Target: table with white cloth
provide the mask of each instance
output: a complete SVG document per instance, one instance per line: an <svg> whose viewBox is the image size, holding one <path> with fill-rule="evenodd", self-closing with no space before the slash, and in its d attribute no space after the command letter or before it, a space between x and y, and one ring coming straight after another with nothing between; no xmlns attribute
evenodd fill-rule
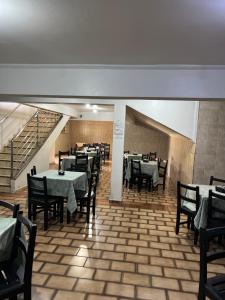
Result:
<svg viewBox="0 0 225 300"><path fill-rule="evenodd" d="M158 162L156 161L151 161L145 162L141 160L141 173L152 176L153 184L153 186L156 186L158 183L159 179L158 166ZM125 179L127 179L129 181L131 177L131 162L129 162L127 167L126 172Z"/></svg>
<svg viewBox="0 0 225 300"><path fill-rule="evenodd" d="M132 153L134 154L129 154L125 153L124 156L125 159L126 157L128 164L132 159L137 160L141 160L142 158L142 154L136 154Z"/></svg>
<svg viewBox="0 0 225 300"><path fill-rule="evenodd" d="M98 151L96 150L90 150L92 151L88 150L87 151L83 150L79 151L81 150L77 151L78 154L88 155L88 157L94 157L98 155Z"/></svg>
<svg viewBox="0 0 225 300"><path fill-rule="evenodd" d="M62 169L65 170L69 169L71 166L71 164L74 164L75 166L75 162L76 156L72 155L71 155L69 156L68 156L64 158L63 159L61 165ZM93 157L89 157L88 155L88 178L90 178L91 174L91 170L93 161Z"/></svg>
<svg viewBox="0 0 225 300"><path fill-rule="evenodd" d="M2 262L7 261L10 257L12 250L15 232L16 223L17 219L16 218L12 218L0 217L0 262Z"/></svg>
<svg viewBox="0 0 225 300"><path fill-rule="evenodd" d="M57 170L49 170L36 174L35 177L43 178L42 177L46 176L47 180L47 191L49 195L60 196L67 198L67 208L70 213L72 213L76 210L77 206L76 198L75 194L75 190L80 190L87 191L88 187L88 180L86 172L78 172L66 171L65 170L64 175L59 175Z"/></svg>
<svg viewBox="0 0 225 300"><path fill-rule="evenodd" d="M194 224L197 229L204 228L206 228L207 224L208 201L209 194L209 190L211 190L216 193L221 194L222 193L216 192L216 186L212 185L205 185L189 184L189 186L193 186L194 187L199 186L200 201L200 205L197 213L194 220ZM190 209L195 209L195 204L193 203L185 203L185 200L182 204L182 205L187 207ZM189 190L185 193L188 198L192 198L194 199L192 195L194 195L195 192ZM223 201L218 201L223 205L224 205Z"/></svg>

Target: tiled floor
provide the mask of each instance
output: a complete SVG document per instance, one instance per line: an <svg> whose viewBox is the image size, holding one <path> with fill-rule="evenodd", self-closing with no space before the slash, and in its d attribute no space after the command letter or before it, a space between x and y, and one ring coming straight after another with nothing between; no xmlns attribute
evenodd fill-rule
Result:
<svg viewBox="0 0 225 300"><path fill-rule="evenodd" d="M174 231L175 223L175 194L173 190L164 192L160 189L154 193L130 191L125 188L122 205L110 204L108 200L110 188L110 162L103 167L100 186L98 187L96 216L88 226L84 223L84 218L77 216L74 222L68 225L52 224L47 232L43 231L41 220L38 220L38 232L33 270L33 300L71 300L79 299L92 300L123 300L127 299L170 300L192 300L197 299L196 294L198 288L199 248L193 246L193 235L183 228L177 237ZM1 194L0 197L21 203L22 208L26 215L26 191L22 191L12 195ZM213 264L208 268L212 274L225 271L224 265Z"/></svg>

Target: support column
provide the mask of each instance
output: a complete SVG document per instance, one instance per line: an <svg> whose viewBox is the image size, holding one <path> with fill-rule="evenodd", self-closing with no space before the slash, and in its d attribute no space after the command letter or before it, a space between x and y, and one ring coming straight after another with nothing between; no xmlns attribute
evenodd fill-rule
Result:
<svg viewBox="0 0 225 300"><path fill-rule="evenodd" d="M126 105L123 103L119 103L114 105L114 113L113 136L112 159L111 187L111 191L110 200L117 201L122 201L122 188L123 166L123 161L124 141L125 121L126 109Z"/></svg>

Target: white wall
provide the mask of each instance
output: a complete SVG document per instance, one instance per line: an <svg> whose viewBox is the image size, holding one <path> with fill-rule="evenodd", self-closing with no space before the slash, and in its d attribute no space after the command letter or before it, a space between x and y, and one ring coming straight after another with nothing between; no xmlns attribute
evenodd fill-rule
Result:
<svg viewBox="0 0 225 300"><path fill-rule="evenodd" d="M46 170L49 169L49 164L52 160L52 154L55 141L57 137L60 133L69 119L68 115L63 117L58 124L49 137L38 152L19 176L16 180L11 183L12 187L12 191L18 190L19 189L27 185L27 173L29 173L34 164L37 168L37 172L41 172Z"/></svg>
<svg viewBox="0 0 225 300"><path fill-rule="evenodd" d="M102 112L98 111L97 113L89 112L82 112L78 115L82 115L83 116L78 118L81 120L96 121L113 121L114 117L114 112Z"/></svg>
<svg viewBox="0 0 225 300"><path fill-rule="evenodd" d="M17 103L8 103L4 102L0 103L0 111L5 115L11 112L13 113L4 121L0 122L0 150L17 134L36 111L36 108L35 108L21 104L19 107ZM11 111L16 108L17 109L13 112Z"/></svg>
<svg viewBox="0 0 225 300"><path fill-rule="evenodd" d="M135 97L140 98L144 97L173 99L180 98L198 99L199 98L225 98L225 66L184 66L180 65L170 66L165 65L147 66L98 66L88 65L84 66L76 65L0 65L0 66L0 94L29 95L76 96L89 97L99 97L104 98L104 96L115 97Z"/></svg>
<svg viewBox="0 0 225 300"><path fill-rule="evenodd" d="M195 142L196 141L197 129L198 113L199 101L173 101L153 100L151 101L140 101L134 102L130 101L129 106L147 116L162 124L191 139Z"/></svg>

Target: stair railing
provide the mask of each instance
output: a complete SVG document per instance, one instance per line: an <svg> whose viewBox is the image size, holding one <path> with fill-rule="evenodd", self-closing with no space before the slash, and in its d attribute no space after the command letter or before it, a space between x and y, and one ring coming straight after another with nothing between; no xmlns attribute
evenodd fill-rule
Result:
<svg viewBox="0 0 225 300"><path fill-rule="evenodd" d="M4 145L4 137L3 135L5 131L4 130L4 126L6 122L12 115L21 105L22 104L18 104L15 108L3 116L0 120L0 133L1 131L0 136L1 140L0 145L0 149L2 149Z"/></svg>
<svg viewBox="0 0 225 300"><path fill-rule="evenodd" d="M32 116L29 120L18 133L11 141L11 179L15 178L23 169L26 161L30 159L32 154L37 151L42 145L43 139L41 136L42 130L41 132L40 120L40 116L44 121L45 125L45 129L49 127L50 129L48 135L52 131L59 120L61 119L62 115L42 109L38 109ZM54 122L54 126L52 126L52 122L49 119L49 114L55 115ZM19 161L14 161L15 155L19 155L20 159ZM22 131L26 135L22 135ZM28 126L32 123L33 126ZM51 127L48 126L51 122ZM20 140L17 139L20 137Z"/></svg>

